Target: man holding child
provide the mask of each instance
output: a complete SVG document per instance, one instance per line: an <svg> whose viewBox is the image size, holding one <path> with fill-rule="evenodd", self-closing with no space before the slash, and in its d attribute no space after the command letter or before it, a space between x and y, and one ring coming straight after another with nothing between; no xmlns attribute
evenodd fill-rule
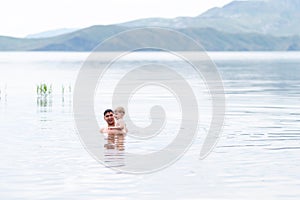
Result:
<svg viewBox="0 0 300 200"><path fill-rule="evenodd" d="M106 148L110 148L111 149L117 147L118 150L124 150L124 137L128 131L126 127L126 125L123 119L123 118L125 114L125 109L122 107L117 107L114 112L113 110L109 109L108 109L104 111L104 119L107 123L107 127L104 127L100 129L101 134L102 133L107 133L108 135L107 139L109 143L105 145Z"/></svg>

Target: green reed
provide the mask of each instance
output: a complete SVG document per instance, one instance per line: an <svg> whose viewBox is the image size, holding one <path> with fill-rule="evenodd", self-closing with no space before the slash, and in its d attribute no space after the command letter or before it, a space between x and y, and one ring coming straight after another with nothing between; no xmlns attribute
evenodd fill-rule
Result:
<svg viewBox="0 0 300 200"><path fill-rule="evenodd" d="M53 90L52 84L45 83L41 83L36 85L37 102L37 106L41 108L44 107L44 108L49 107L49 108L52 107L53 97L54 94L59 94L59 88L56 87L55 86ZM71 104L72 98L72 88L71 84L62 84L60 94L61 92L61 97L63 106L65 105L65 101L66 99L68 103Z"/></svg>
<svg viewBox="0 0 300 200"><path fill-rule="evenodd" d="M39 97L44 97L48 96L52 94L52 84L42 83L40 83L40 84L36 86L36 92Z"/></svg>

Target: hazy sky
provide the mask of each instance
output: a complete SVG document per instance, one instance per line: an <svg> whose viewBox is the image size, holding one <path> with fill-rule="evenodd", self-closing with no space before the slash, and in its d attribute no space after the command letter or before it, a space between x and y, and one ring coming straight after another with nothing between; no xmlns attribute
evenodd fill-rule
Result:
<svg viewBox="0 0 300 200"><path fill-rule="evenodd" d="M0 35L19 37L24 37L29 34L60 28L82 28L94 25L101 25L123 22L140 18L157 17L173 18L179 16L196 16L212 7L221 7L234 0L101 0L29 0L1 0L0 9Z"/></svg>

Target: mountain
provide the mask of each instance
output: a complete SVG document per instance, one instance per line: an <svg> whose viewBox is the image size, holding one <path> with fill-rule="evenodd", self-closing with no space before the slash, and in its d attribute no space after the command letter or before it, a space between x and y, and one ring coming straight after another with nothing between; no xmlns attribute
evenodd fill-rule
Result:
<svg viewBox="0 0 300 200"><path fill-rule="evenodd" d="M172 19L154 18L142 19L115 25L101 26L102 25L94 26L52 37L44 38L22 38L0 37L0 51L91 51L101 42L115 34L137 27L154 26L171 28L186 34L203 45L206 50L213 51L285 51L300 50L300 28L299 24L300 20L300 0L260 0L244 1L238 0L230 3L221 8L213 8L198 16L194 17L179 17ZM189 49L189 44L184 43L171 35L155 35L147 32L140 40L136 40L137 36L116 41L114 45L106 47L105 51L120 51L139 41L153 41L171 45L175 49L183 51Z"/></svg>
<svg viewBox="0 0 300 200"><path fill-rule="evenodd" d="M180 28L178 29L174 29L191 37L196 41L202 44L206 50L213 51L277 51L300 50L300 36L280 37L263 35L254 33L229 33L223 32L210 28ZM41 38L37 39L2 37L0 37L0 51L91 51L101 42L115 34L132 29L128 27L112 25L107 26L94 26L76 31L71 33L49 38ZM184 51L190 48L189 44L179 40L171 34L154 34L150 31L137 40L135 35L125 40L116 40L115 45L107 46L105 50L108 51L121 51L134 45L139 41L144 41L149 40L166 44L179 51Z"/></svg>
<svg viewBox="0 0 300 200"><path fill-rule="evenodd" d="M98 43L111 36L124 30L126 30L129 28L114 26L102 26L94 26L76 31L68 34L65 34L49 38L40 38L36 39L24 38L14 38L10 37L0 36L0 51L89 51L93 49Z"/></svg>
<svg viewBox="0 0 300 200"><path fill-rule="evenodd" d="M198 16L194 17L178 17L173 19L155 18L142 19L119 24L122 26L132 27L153 26L177 28L212 28L221 31L232 33L252 33L265 34L277 36L285 36L300 35L300 0L266 0L246 1L237 0L228 4L221 8L213 8Z"/></svg>
<svg viewBox="0 0 300 200"><path fill-rule="evenodd" d="M38 33L27 35L26 38L43 38L52 37L65 34L73 32L77 30L78 30L80 29L70 28L61 28L63 29L58 29L54 30L46 31Z"/></svg>

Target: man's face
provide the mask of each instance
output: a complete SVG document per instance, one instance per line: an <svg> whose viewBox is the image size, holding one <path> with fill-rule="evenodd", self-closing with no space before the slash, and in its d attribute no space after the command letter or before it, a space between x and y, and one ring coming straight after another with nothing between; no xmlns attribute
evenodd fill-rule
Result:
<svg viewBox="0 0 300 200"><path fill-rule="evenodd" d="M108 126L114 126L115 123L114 118L114 113L112 112L107 112L104 117L104 120L107 122Z"/></svg>

